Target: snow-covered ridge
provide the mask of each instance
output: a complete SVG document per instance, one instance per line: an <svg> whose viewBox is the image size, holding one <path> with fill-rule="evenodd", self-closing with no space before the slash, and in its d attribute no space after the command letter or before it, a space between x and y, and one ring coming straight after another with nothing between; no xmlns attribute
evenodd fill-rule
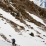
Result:
<svg viewBox="0 0 46 46"><path fill-rule="evenodd" d="M29 0L32 1L37 5L41 7L46 9L46 0Z"/></svg>
<svg viewBox="0 0 46 46"><path fill-rule="evenodd" d="M6 18L14 22L14 23L17 23L17 24L22 25L24 26L24 24L19 22L19 21L17 21L17 19L15 19L11 14L4 11L4 10L0 9L0 13ZM9 18L10 17L10 18ZM20 24L19 23L20 23Z"/></svg>
<svg viewBox="0 0 46 46"><path fill-rule="evenodd" d="M32 14L26 11L29 15L37 21L41 23L46 26L46 25L43 20L35 15Z"/></svg>

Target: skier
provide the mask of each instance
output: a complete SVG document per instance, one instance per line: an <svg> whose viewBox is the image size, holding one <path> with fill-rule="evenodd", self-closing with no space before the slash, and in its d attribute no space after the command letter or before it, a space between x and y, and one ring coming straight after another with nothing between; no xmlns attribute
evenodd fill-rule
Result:
<svg viewBox="0 0 46 46"><path fill-rule="evenodd" d="M12 45L15 46L16 46L15 41L15 39L12 39Z"/></svg>

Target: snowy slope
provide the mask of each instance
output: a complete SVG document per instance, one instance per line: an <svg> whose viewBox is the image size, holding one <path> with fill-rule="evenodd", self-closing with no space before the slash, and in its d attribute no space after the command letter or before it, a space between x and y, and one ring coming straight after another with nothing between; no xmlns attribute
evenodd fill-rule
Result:
<svg viewBox="0 0 46 46"><path fill-rule="evenodd" d="M12 46L12 45L6 42L0 40L0 46Z"/></svg>
<svg viewBox="0 0 46 46"><path fill-rule="evenodd" d="M27 21L27 20L24 20L26 22L26 24L30 25L30 26L27 26L19 21L20 21L15 18L10 13L5 12L4 10L0 9L0 12L2 15L0 15L0 44L1 46L11 46L11 43L8 42L7 44L7 41L13 42L11 41L11 39L15 38L16 42L16 44L21 46L46 46L46 32L43 31L42 29L39 28L40 27L34 24L35 24ZM10 22L7 21L13 21L14 23L17 23L19 25L23 26L25 28L25 30L22 30L20 32L16 32L16 30L15 31L11 24L10 24ZM32 16L34 19L46 26L46 23L44 23L43 20L36 16L36 17L33 17L33 16L35 16L34 14L30 14L29 12L27 12L29 15ZM34 36L29 35L31 34L31 32L34 34ZM3 37L1 35L4 35L6 37L6 39ZM30 28L33 27L33 29ZM2 45L2 43L4 44ZM2 16L4 16L2 17ZM38 20L38 19L40 19ZM29 30L27 31L27 30ZM6 41L4 42L4 41ZM2 12L1 12L2 11ZM40 21L39 21L40 20ZM18 27L19 28L19 27Z"/></svg>

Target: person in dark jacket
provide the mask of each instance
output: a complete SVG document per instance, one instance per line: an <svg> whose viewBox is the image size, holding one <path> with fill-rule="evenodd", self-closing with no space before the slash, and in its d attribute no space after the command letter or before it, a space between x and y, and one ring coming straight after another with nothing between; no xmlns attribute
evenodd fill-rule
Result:
<svg viewBox="0 0 46 46"><path fill-rule="evenodd" d="M16 44L15 43L15 39L12 39L12 45Z"/></svg>

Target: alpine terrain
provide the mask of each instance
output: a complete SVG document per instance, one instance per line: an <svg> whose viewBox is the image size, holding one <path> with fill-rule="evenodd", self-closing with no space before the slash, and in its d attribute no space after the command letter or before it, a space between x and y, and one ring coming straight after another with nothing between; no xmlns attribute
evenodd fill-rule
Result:
<svg viewBox="0 0 46 46"><path fill-rule="evenodd" d="M46 46L46 10L45 9L38 6L31 0L0 0L0 46L12 46L12 39L15 39L15 42L16 46Z"/></svg>

